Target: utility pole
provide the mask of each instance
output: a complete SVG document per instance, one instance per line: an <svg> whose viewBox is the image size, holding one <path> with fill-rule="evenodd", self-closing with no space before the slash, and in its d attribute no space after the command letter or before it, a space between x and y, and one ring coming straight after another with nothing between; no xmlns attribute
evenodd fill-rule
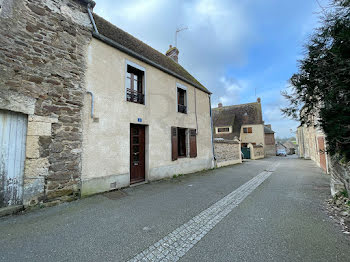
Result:
<svg viewBox="0 0 350 262"><path fill-rule="evenodd" d="M188 29L188 27L183 27L185 28L177 28L177 29L175 33L175 47L177 47L177 34L180 32Z"/></svg>

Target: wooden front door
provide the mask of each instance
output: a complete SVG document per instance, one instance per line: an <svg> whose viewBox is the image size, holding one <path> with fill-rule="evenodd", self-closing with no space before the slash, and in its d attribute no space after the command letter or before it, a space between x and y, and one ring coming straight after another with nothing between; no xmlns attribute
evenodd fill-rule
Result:
<svg viewBox="0 0 350 262"><path fill-rule="evenodd" d="M321 168L325 171L327 171L326 162L326 157L325 146L325 142L324 137L319 137L317 138L318 140L318 144L320 160L320 164Z"/></svg>
<svg viewBox="0 0 350 262"><path fill-rule="evenodd" d="M23 114L9 111L0 110L0 208L13 205L18 205L22 204L23 190L23 177L25 158L25 148L27 128L27 116Z"/></svg>
<svg viewBox="0 0 350 262"><path fill-rule="evenodd" d="M130 184L145 181L145 126L139 125L131 124L130 129Z"/></svg>

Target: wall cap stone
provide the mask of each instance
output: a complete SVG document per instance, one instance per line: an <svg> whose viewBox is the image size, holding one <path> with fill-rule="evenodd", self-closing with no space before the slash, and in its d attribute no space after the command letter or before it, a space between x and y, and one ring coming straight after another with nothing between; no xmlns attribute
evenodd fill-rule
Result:
<svg viewBox="0 0 350 262"><path fill-rule="evenodd" d="M234 140L214 140L214 143L218 143L231 144L239 144L239 142Z"/></svg>

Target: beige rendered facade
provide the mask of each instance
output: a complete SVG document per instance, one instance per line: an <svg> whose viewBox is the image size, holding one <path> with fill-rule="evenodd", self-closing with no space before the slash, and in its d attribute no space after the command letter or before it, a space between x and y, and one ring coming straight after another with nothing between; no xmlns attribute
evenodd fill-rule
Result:
<svg viewBox="0 0 350 262"><path fill-rule="evenodd" d="M264 129L264 125L262 124L251 124L247 125L242 125L240 134L241 138L241 143L246 144L251 143L253 144L254 143L257 145L262 145L264 148L265 144ZM245 128L249 128L250 127L252 128L252 132L250 133L244 133L243 129Z"/></svg>
<svg viewBox="0 0 350 262"><path fill-rule="evenodd" d="M145 180L150 181L172 176L176 174L183 174L213 167L213 159L211 133L210 104L210 95L154 67L124 53L97 39L93 38L88 48L86 81L87 91L93 95L94 101L92 110L91 96L86 95L84 103L83 120L82 187L82 195L88 195L130 185L130 124L145 125ZM193 158L185 157L172 161L171 127L178 127L197 130L197 156ZM145 99L144 105L126 101L126 73L127 64L144 71ZM187 114L179 113L177 109L177 90L178 86L186 90ZM188 136L185 144L188 148Z"/></svg>

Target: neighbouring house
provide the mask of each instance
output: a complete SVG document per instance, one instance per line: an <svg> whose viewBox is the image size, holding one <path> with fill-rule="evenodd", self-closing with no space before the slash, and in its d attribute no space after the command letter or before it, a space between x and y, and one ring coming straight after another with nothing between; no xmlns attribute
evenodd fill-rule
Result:
<svg viewBox="0 0 350 262"><path fill-rule="evenodd" d="M241 142L242 152L249 151L248 145L250 144L254 146L262 146L264 151L265 143L264 122L262 116L261 100L258 97L257 102L230 106L223 106L220 102L217 108L213 108L212 112L213 114L213 134L214 138L221 138L227 140L233 140L236 136Z"/></svg>
<svg viewBox="0 0 350 262"><path fill-rule="evenodd" d="M337 154L331 156L327 151L327 141L326 136L319 124L320 119L317 110L311 114L307 115L309 124L300 124L297 130L297 146L298 154L300 158L309 159L313 160L325 173L330 174L330 187L332 196L335 196L336 194L345 190L348 192L350 191L350 165L344 161L343 157ZM305 110L303 108L299 114L305 114Z"/></svg>
<svg viewBox="0 0 350 262"><path fill-rule="evenodd" d="M0 159L0 207L17 206L33 206L41 203L49 205L78 198L82 195L87 195L123 187L138 182L158 179L181 173L187 173L212 167L213 161L210 109L210 92L193 77L177 62L179 51L171 46L166 55L162 54L98 16L91 13L95 3L90 0L9 0L1 2L0 13L0 47ZM91 22L94 17L97 27Z"/></svg>
<svg viewBox="0 0 350 262"><path fill-rule="evenodd" d="M313 160L314 162L326 172L328 172L328 157L326 152L326 148L325 135L321 129L318 124L318 119L317 115L311 115L307 117L310 119L310 125L303 124L299 126L297 130L297 134L298 154L300 158L309 159ZM304 110L301 110L300 114L304 114Z"/></svg>
<svg viewBox="0 0 350 262"><path fill-rule="evenodd" d="M274 135L275 133L272 129L271 124L267 124L269 125L264 125L264 130L265 148L265 156L275 156L276 154L276 144Z"/></svg>

